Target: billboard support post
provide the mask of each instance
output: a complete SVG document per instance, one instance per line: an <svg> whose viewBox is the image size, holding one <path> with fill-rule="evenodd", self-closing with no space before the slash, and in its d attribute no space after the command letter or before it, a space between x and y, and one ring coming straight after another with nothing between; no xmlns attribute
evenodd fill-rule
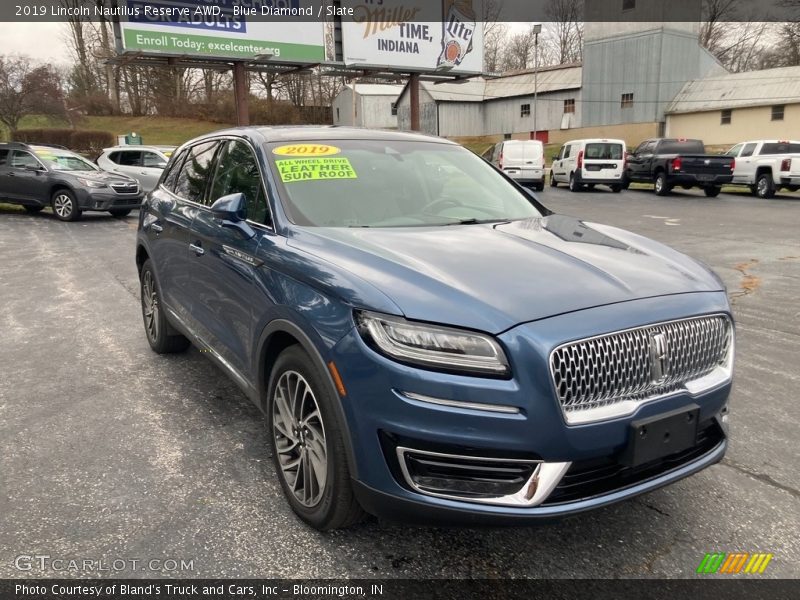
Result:
<svg viewBox="0 0 800 600"><path fill-rule="evenodd" d="M417 73L411 73L409 82L411 131L421 131L420 114L420 75Z"/></svg>
<svg viewBox="0 0 800 600"><path fill-rule="evenodd" d="M233 66L234 89L237 115L237 124L240 126L246 126L250 124L249 119L249 102L247 84L246 80L247 76L244 63L236 61Z"/></svg>

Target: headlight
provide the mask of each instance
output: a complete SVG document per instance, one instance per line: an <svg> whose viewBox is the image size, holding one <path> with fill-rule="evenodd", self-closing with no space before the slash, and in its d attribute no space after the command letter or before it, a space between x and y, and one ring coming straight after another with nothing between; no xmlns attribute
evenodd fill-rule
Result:
<svg viewBox="0 0 800 600"><path fill-rule="evenodd" d="M468 331L408 321L400 317L357 311L356 320L360 334L366 342L382 353L401 362L441 370L477 375L487 374L497 376L507 376L509 372L509 365L503 350L497 342L489 336Z"/></svg>
<svg viewBox="0 0 800 600"><path fill-rule="evenodd" d="M91 188L102 188L106 187L106 183L94 180L81 178L77 178L80 183L85 186Z"/></svg>

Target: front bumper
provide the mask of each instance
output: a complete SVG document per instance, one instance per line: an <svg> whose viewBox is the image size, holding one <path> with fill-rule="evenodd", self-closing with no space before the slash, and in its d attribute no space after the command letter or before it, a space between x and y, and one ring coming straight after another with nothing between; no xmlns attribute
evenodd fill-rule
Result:
<svg viewBox="0 0 800 600"><path fill-rule="evenodd" d="M145 194L141 191L134 194L123 194L117 193L109 188L79 188L76 192L77 201L82 211L98 211L121 210L138 209L141 205Z"/></svg>
<svg viewBox="0 0 800 600"><path fill-rule="evenodd" d="M732 383L693 396L684 390L643 404L631 416L569 427L555 398L547 364L548 352L564 341L689 316L729 311L724 292L651 299L592 309L519 326L499 336L512 364L513 378L506 380L443 374L400 365L370 350L354 329L334 348L331 358L338 367L348 393L342 402L353 447L355 488L362 505L368 512L389 518L484 523L520 522L565 516L613 503L669 484L721 460L727 445L723 415ZM544 495L533 488L527 500L502 504L427 493L412 486L398 457L398 447L433 454L448 454L526 464L548 464L556 479L535 483L549 488ZM559 491L558 484L572 477L572 483L597 462L607 461L612 468L627 446L631 422L682 408L691 403L700 405L699 422L718 429L715 438L680 460L673 456L661 467L643 465L637 475L619 471L604 488L594 488L584 495ZM427 403L425 397L461 403L454 405Z"/></svg>

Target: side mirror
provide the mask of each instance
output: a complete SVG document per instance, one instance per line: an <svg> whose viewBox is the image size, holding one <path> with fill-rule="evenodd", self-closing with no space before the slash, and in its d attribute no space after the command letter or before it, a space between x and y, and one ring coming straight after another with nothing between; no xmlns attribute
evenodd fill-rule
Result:
<svg viewBox="0 0 800 600"><path fill-rule="evenodd" d="M221 221L222 227L234 229L238 230L247 240L255 236L255 232L246 221L247 215L247 205L245 196L241 193L235 193L220 198L215 201L211 207L211 211L214 217Z"/></svg>
<svg viewBox="0 0 800 600"><path fill-rule="evenodd" d="M155 168L162 169L162 170L166 168L167 164L166 162L158 162L155 166Z"/></svg>
<svg viewBox="0 0 800 600"><path fill-rule="evenodd" d="M39 172L44 170L38 165L27 165L23 168L27 171L34 172Z"/></svg>

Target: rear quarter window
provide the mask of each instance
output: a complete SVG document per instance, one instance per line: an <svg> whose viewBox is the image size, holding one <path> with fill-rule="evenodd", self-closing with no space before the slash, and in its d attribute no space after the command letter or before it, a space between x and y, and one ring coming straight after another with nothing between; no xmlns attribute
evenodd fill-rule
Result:
<svg viewBox="0 0 800 600"><path fill-rule="evenodd" d="M688 140L684 141L672 140L666 140L661 143L658 148L658 154L705 154L705 148L702 142L697 140Z"/></svg>
<svg viewBox="0 0 800 600"><path fill-rule="evenodd" d="M800 144L796 143L764 143L759 153L761 155L793 154L800 153Z"/></svg>

